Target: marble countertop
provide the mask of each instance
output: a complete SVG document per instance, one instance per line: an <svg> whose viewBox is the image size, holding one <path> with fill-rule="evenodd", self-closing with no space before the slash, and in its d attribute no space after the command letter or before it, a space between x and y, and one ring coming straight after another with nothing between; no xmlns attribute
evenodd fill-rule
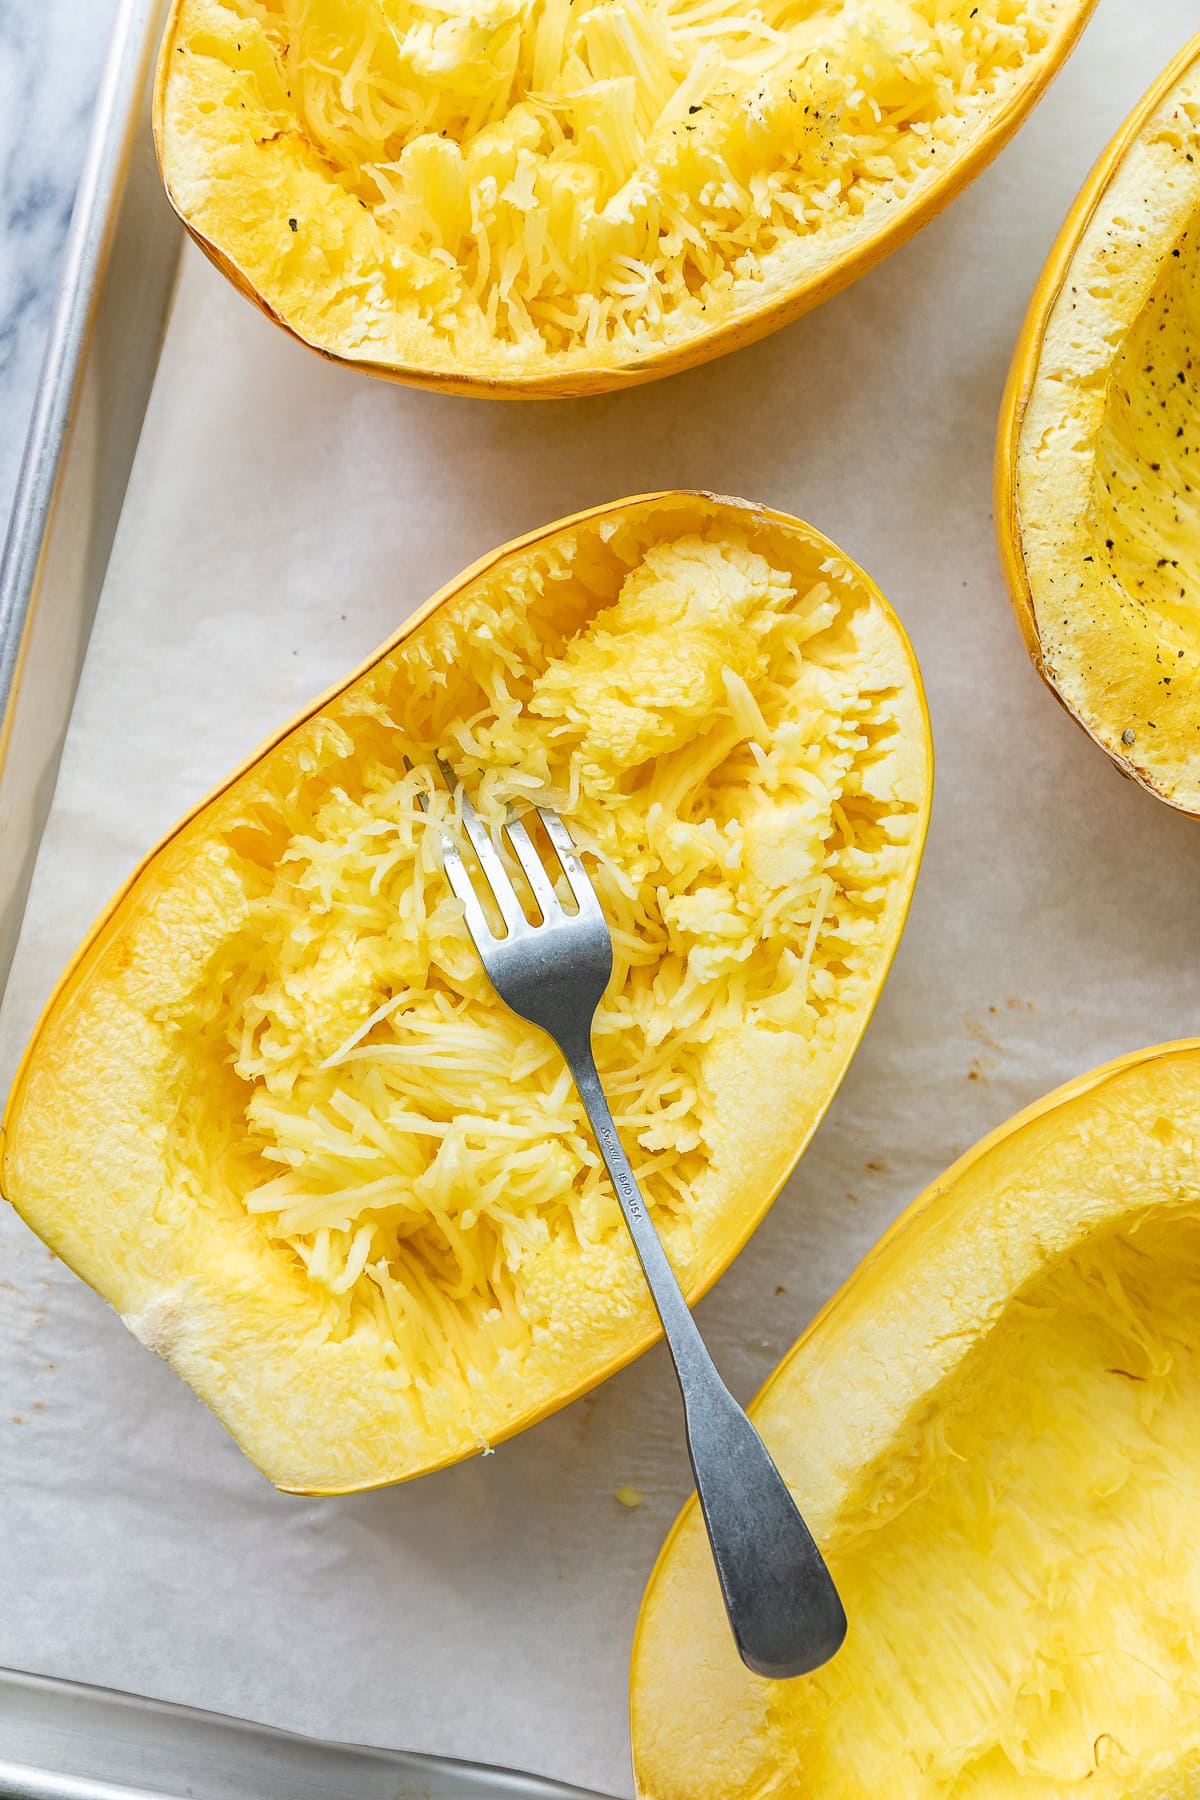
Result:
<svg viewBox="0 0 1200 1800"><path fill-rule="evenodd" d="M62 251L117 0L0 0L0 520L7 522L44 347Z"/></svg>

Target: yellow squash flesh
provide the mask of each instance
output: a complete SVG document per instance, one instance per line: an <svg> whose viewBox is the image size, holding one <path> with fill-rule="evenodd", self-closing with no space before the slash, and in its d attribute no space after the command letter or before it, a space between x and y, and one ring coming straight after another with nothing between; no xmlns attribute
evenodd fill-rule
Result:
<svg viewBox="0 0 1200 1800"><path fill-rule="evenodd" d="M1074 44L1096 0L771 0L752 9L700 0L472 0L443 12L409 0L176 0L160 56L155 130L167 193L194 237L243 292L311 347L376 373L461 393L544 396L593 393L686 368L761 336L831 296L911 235L964 186L1010 137Z"/></svg>
<svg viewBox="0 0 1200 1800"><path fill-rule="evenodd" d="M1034 294L1010 375L999 431L996 507L1001 554L1020 627L1034 662L1058 698L1123 771L1183 812L1200 814L1200 264L1200 36L1189 44L1137 108L1100 160L1069 216Z"/></svg>
<svg viewBox="0 0 1200 1800"><path fill-rule="evenodd" d="M632 1724L639 1792L649 1800L1058 1800L1077 1792L1091 1800L1186 1800L1200 1788L1200 1046L1195 1040L1129 1056L1059 1090L983 1141L910 1207L771 1377L751 1409L828 1558L846 1603L850 1629L842 1652L818 1674L779 1686L752 1678L732 1652L694 1502L684 1511L661 1556L644 1600L632 1665Z"/></svg>
<svg viewBox="0 0 1200 1800"><path fill-rule="evenodd" d="M626 501L565 521L499 551L439 594L378 656L257 755L154 851L90 936L48 1008L18 1077L0 1138L0 1184L30 1224L183 1374L278 1486L343 1492L412 1476L507 1437L587 1389L653 1342L657 1323L578 1101L552 1043L505 1011L487 984L441 870L434 821L451 803L429 778L435 748L449 756L497 827L509 806L545 798L562 810L593 868L615 943L615 974L597 1020L595 1051L623 1135L682 1283L693 1297L711 1285L751 1233L831 1100L874 1005L903 925L924 843L932 781L927 715L913 652L889 607L866 577L807 525L739 502L680 492Z"/></svg>

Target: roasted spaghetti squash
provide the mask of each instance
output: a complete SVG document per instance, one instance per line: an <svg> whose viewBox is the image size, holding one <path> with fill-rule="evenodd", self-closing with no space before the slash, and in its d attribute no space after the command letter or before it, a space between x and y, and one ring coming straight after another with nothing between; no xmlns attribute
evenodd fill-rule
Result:
<svg viewBox="0 0 1200 1800"><path fill-rule="evenodd" d="M696 1296L717 1277L753 1229L832 1098L875 1001L906 916L927 823L931 774L926 714L913 655L893 614L866 578L810 527L742 504L682 493L621 503L555 526L492 556L440 595L373 661L259 754L157 849L92 933L45 1015L17 1080L0 1139L0 1182L30 1224L188 1379L272 1480L287 1488L338 1492L404 1478L486 1447L588 1388L654 1340L657 1323L625 1228L558 1050L505 1009L487 984L440 866L436 820L452 802L430 777L435 749L450 756L497 827L509 808L544 795L563 812L593 868L614 941L615 973L597 1021L594 1047L618 1123L684 1289Z"/></svg>
<svg viewBox="0 0 1200 1800"><path fill-rule="evenodd" d="M683 368L765 333L847 284L946 203L1013 132L1081 31L1095 0L761 0L749 8L712 0L177 0L161 51L155 124L166 190L193 235L245 293L312 347L376 372L457 391L499 394L583 394Z"/></svg>
<svg viewBox="0 0 1200 1800"><path fill-rule="evenodd" d="M694 1502L675 1526L646 1593L633 1659L633 1737L639 1792L647 1800L1049 1800L1188 1800L1200 1790L1200 1558L1196 1530L1200 1497L1200 1044L1189 1041L1132 1056L1071 1084L1010 1122L970 1152L905 1213L775 1372L751 1410L820 1541L847 1607L846 1645L827 1667L794 1683L770 1684L750 1676L732 1651Z"/></svg>
<svg viewBox="0 0 1200 1800"><path fill-rule="evenodd" d="M1200 814L1200 369L1200 36L1168 68L1106 151L1068 218L1035 293L1012 369L1000 427L996 506L1002 556L1021 630L1036 665L1060 701L1124 772L1185 813Z"/></svg>

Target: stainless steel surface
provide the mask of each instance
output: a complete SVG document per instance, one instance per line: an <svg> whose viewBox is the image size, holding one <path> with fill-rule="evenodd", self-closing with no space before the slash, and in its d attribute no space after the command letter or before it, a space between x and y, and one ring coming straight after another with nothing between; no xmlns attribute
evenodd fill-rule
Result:
<svg viewBox="0 0 1200 1800"><path fill-rule="evenodd" d="M600 1796L536 1777L438 1758L324 1742L213 1714L98 1688L0 1669L0 1800L483 1800L487 1795L515 1800L604 1800Z"/></svg>
<svg viewBox="0 0 1200 1800"><path fill-rule="evenodd" d="M65 730L158 358L177 271L182 234L158 182L150 126L150 87L155 46L166 0L121 0L64 254L63 269L0 570L0 989L11 963L36 852L52 794Z"/></svg>
<svg viewBox="0 0 1200 1800"><path fill-rule="evenodd" d="M438 766L456 798L456 811L505 926L505 936L494 935L451 827L441 829L444 868L486 972L501 999L512 1011L547 1033L561 1049L584 1104L660 1316L683 1396L689 1456L733 1635L741 1658L757 1674L778 1680L804 1674L827 1662L844 1640L847 1619L826 1565L757 1431L723 1382L711 1360L653 1224L620 1141L595 1065L591 1044L592 1020L612 973L612 940L595 890L565 826L552 810L535 808L578 909L566 912L525 824L510 818L503 833L528 885L538 920L531 922L491 835L441 757Z"/></svg>

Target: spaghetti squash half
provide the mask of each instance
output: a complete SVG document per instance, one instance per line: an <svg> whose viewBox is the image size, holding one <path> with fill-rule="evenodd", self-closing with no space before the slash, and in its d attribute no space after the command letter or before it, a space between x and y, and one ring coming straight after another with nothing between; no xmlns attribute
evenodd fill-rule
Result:
<svg viewBox="0 0 1200 1800"><path fill-rule="evenodd" d="M375 372L459 392L550 395L595 392L690 366L774 329L846 285L944 206L1010 136L1072 46L1095 0L760 0L748 7L717 0L176 0L160 58L155 128L167 193L193 235L242 290L310 346Z"/></svg>
<svg viewBox="0 0 1200 1800"><path fill-rule="evenodd" d="M1034 664L1063 705L1124 772L1183 813L1200 815L1200 266L1200 35L1167 68L1106 150L1068 217L1034 294L1014 359L1000 424L996 478L996 509L1001 555L1018 620Z"/></svg>
<svg viewBox="0 0 1200 1800"><path fill-rule="evenodd" d="M615 969L593 1041L613 1110L676 1271L691 1297L713 1282L754 1229L834 1094L879 992L909 905L927 824L931 774L926 714L914 656L893 614L866 577L807 525L736 502L681 493L618 503L502 549L438 596L369 664L263 750L159 846L97 927L47 1010L18 1078L0 1140L2 1189L34 1228L187 1378L276 1484L306 1491L343 1491L406 1478L493 1444L582 1392L653 1342L658 1326L623 1221L558 1050L502 1006L486 980L440 866L438 821L452 801L430 778L436 750L449 756L497 828L509 809L543 797L563 813L593 872L613 937Z"/></svg>
<svg viewBox="0 0 1200 1800"><path fill-rule="evenodd" d="M1200 1790L1200 1436L1200 1043L1191 1040L1126 1057L1049 1095L971 1150L906 1211L770 1378L751 1411L819 1539L847 1608L849 1631L840 1654L815 1674L779 1685L752 1678L732 1651L696 1505L690 1502L667 1543L646 1592L632 1661L632 1730L639 1793L650 1800L1064 1800L1188 1800Z"/></svg>

